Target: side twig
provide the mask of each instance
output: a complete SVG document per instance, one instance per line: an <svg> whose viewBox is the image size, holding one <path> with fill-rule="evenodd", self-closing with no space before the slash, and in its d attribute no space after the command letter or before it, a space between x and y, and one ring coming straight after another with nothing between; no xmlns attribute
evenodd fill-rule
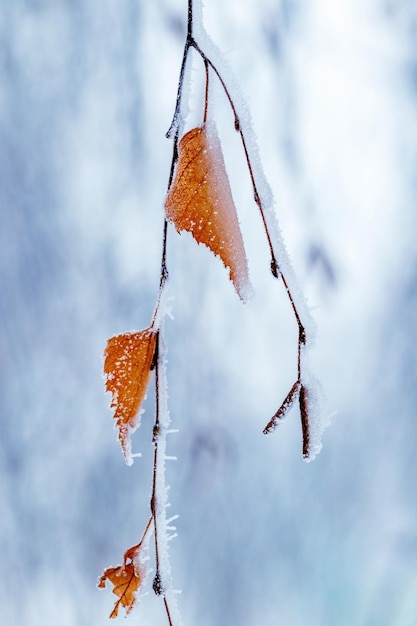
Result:
<svg viewBox="0 0 417 626"><path fill-rule="evenodd" d="M167 133L167 137L174 136L173 149L173 155L168 190L171 185L178 157L178 145L181 117L181 105L186 65L190 49L194 49L203 60L206 74L205 97L203 123L207 121L208 107L209 68L214 72L228 100L234 119L234 128L239 133L252 187L254 199L260 214L271 257L270 268L272 275L276 278L281 278L284 287L298 327L297 364L297 377L293 386L278 410L264 429L265 434L270 433L285 415L295 399L299 397L303 439L303 457L308 458L310 451L310 430L308 408L306 397L307 391L303 384L303 375L302 352L307 342L306 328L302 321L287 279L280 267L268 224L261 196L258 189L245 135L234 100L219 69L204 51L193 36L193 1L188 0L188 15L187 34L179 77L175 111L170 127ZM164 242L166 242L166 221L165 220ZM164 250L166 250L166 243L164 243ZM162 266L166 271L166 264Z"/></svg>

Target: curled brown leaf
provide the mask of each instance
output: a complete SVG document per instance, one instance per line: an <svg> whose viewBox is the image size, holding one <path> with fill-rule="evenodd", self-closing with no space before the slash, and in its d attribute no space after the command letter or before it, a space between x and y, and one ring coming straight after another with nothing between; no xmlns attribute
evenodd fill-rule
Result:
<svg viewBox="0 0 417 626"><path fill-rule="evenodd" d="M136 593L142 583L143 577L138 564L138 560L140 544L128 549L125 554L123 564L116 567L107 568L99 579L97 585L100 588L105 588L107 579L114 586L113 593L118 596L118 600L116 601L113 609L109 616L111 618L117 617L120 605L125 607L127 615L132 609L136 600Z"/></svg>

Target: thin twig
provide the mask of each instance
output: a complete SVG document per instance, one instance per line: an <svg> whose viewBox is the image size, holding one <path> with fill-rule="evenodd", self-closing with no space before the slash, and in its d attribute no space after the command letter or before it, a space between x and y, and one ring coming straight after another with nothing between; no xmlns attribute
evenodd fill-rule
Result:
<svg viewBox="0 0 417 626"><path fill-rule="evenodd" d="M297 396L299 394L301 385L298 379L293 385L290 391L278 410L276 412L262 432L265 434L268 434L273 431L277 427L278 423L284 419L288 411L291 407Z"/></svg>
<svg viewBox="0 0 417 626"><path fill-rule="evenodd" d="M166 425L163 420L161 425L161 412L164 408L161 404L161 388L164 384L161 380L161 370L164 366L164 352L161 346L162 339L161 334L161 330L157 330L157 335L155 352L156 354L155 381L155 419L153 429L153 438L154 452L152 482L152 490L150 504L151 512L154 525L155 561L155 573L153 583L154 594L163 596L163 600L169 626L173 626L166 593L165 582L161 576L161 570L160 566L161 560L160 553L161 549L160 544L160 537L159 518L160 508L165 504L160 501L157 484L160 480L157 475L164 469L160 465L160 456L159 445L165 447L162 439L166 434Z"/></svg>
<svg viewBox="0 0 417 626"><path fill-rule="evenodd" d="M193 0L188 0L187 29L186 41L184 47L183 55L179 77L175 110L171 124L166 134L167 139L171 137L174 129L178 130L178 119L181 107L181 103L185 70L189 49L193 42L194 41L192 33L193 25Z"/></svg>
<svg viewBox="0 0 417 626"><path fill-rule="evenodd" d="M233 113L235 130L239 133L251 181L255 202L258 207L269 247L271 258L270 268L272 273L275 278L281 277L286 292L298 326L297 365L297 381L293 388L289 393L286 399L276 415L281 415L280 411L282 407L286 407L284 411L285 414L287 406L286 402L292 391L301 384L302 372L301 351L306 342L306 331L302 322L291 291L285 276L279 266L275 253L266 218L265 212L257 186L244 132L241 125L235 104L227 86L220 72L216 66L201 48L195 40L192 38L187 40L187 53L190 46L193 47L199 54L204 62L207 74L207 69L209 65L216 75L223 89ZM304 393L300 405L303 435L303 455L308 457L309 440L310 436L309 432L308 409L308 405ZM272 430L269 423L263 432L267 433ZM206 100L207 98L207 82L206 80Z"/></svg>
<svg viewBox="0 0 417 626"><path fill-rule="evenodd" d="M219 70L194 39L189 42L189 47L193 47L200 55L204 61L205 67L210 66L216 74L228 100L234 116L234 121L235 129L239 132L252 185L255 200L260 212L271 256L271 271L275 278L281 276L295 316L296 318L300 333L300 342L305 344L305 330L302 324L293 298L287 282L279 267L274 250L265 215L265 213L257 186L247 146L246 140L233 99Z"/></svg>
<svg viewBox="0 0 417 626"><path fill-rule="evenodd" d="M303 439L303 457L308 459L310 452L310 431L309 427L308 404L308 392L304 385L301 385L299 397L300 412L301 418L302 431Z"/></svg>
<svg viewBox="0 0 417 626"><path fill-rule="evenodd" d="M153 516L151 516L148 521L144 531L142 535L142 537L140 541L137 545L138 549L141 546L148 532L153 520Z"/></svg>
<svg viewBox="0 0 417 626"><path fill-rule="evenodd" d="M160 427L160 398L159 375L160 362L159 353L159 330L157 334L155 351L158 356L157 357L155 375L155 420L153 430L154 457L153 464L152 491L150 504L151 512L154 522L155 557L156 572L154 582L154 591L155 589L155 581L159 580L159 548L158 541L159 537L157 517L157 510L158 506L157 499L157 491L158 455L158 443Z"/></svg>
<svg viewBox="0 0 417 626"><path fill-rule="evenodd" d="M165 596L164 596L163 600L167 616L169 624L169 626L173 626L173 624L171 618L170 612L167 600Z"/></svg>
<svg viewBox="0 0 417 626"><path fill-rule="evenodd" d="M188 0L188 4L187 25L187 40L193 39L192 38L193 18L193 0Z"/></svg>
<svg viewBox="0 0 417 626"><path fill-rule="evenodd" d="M205 87L204 111L203 118L204 125L207 121L208 109L209 87L209 67L208 62L205 58L204 60L205 72L206 76Z"/></svg>

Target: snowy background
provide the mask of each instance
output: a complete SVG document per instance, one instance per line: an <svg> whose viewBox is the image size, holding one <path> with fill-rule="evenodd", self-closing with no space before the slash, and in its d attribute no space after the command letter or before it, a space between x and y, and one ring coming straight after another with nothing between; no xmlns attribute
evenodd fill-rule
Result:
<svg viewBox="0 0 417 626"><path fill-rule="evenodd" d="M417 190L417 8L410 0L229 0L211 0L205 11L205 26L232 69L246 97L289 252L318 325L318 340L310 361L324 391L323 416L333 415L319 457L309 465L302 461L299 417L295 408L276 432L266 438L261 431L292 384L296 365L296 331L284 290L269 276L267 251L239 149L225 101L217 94L216 109L247 250L255 296L246 306L240 303L220 262L186 236L169 232L168 250L174 320L168 322L170 409L178 433L169 439L169 453L179 457L167 466L172 514L179 513L178 536L171 544L174 585L183 591L178 601L186 624L258 626L414 626L417 622L417 493L416 358L417 266L415 194ZM96 580L106 566L119 564L125 549L138 541L148 517L151 476L152 393L133 447L144 455L127 469L117 443L102 379L102 354L108 336L148 326L157 293L164 200L172 148L165 136L173 112L185 30L186 0L2 0L0 11L0 470L0 600L2 621L9 626L105 626L114 598L110 591L97 591ZM149 592L128 619L134 624L165 625L162 603ZM201 109L201 64L194 63L190 117Z"/></svg>

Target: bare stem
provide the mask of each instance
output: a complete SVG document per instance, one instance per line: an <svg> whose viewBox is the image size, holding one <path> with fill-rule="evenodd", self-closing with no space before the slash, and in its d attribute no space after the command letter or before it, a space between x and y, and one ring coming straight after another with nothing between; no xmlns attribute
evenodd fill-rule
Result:
<svg viewBox="0 0 417 626"><path fill-rule="evenodd" d="M164 596L163 600L167 616L168 620L169 626L173 626L173 624L171 618L170 612L167 600L165 596Z"/></svg>
<svg viewBox="0 0 417 626"><path fill-rule="evenodd" d="M164 360L163 350L160 345L163 340L161 336L161 331L158 329L156 343L155 392L155 418L153 430L153 438L154 452L152 482L152 490L150 503L151 515L154 525L155 561L155 574L153 582L153 589L156 595L162 595L169 626L172 626L172 620L166 594L165 582L161 576L160 557L163 540L160 536L160 532L165 532L165 528L160 529L159 526L161 507L166 505L159 497L158 492L159 472L163 471L160 455L164 453L165 445L165 433L166 425L164 419L161 424L161 410L165 410L161 405L161 388L164 384L161 380L161 367L164 367L163 358Z"/></svg>
<svg viewBox="0 0 417 626"><path fill-rule="evenodd" d="M187 29L187 40L191 39L192 37L193 17L193 0L188 0L188 4Z"/></svg>
<svg viewBox="0 0 417 626"><path fill-rule="evenodd" d="M140 547L142 544L146 536L153 521L153 516L151 516L148 521L144 531L141 539L137 547Z"/></svg>
<svg viewBox="0 0 417 626"><path fill-rule="evenodd" d="M157 356L155 376L155 420L153 430L154 458L153 463L152 492L150 505L152 517L154 521L155 554L156 568L156 574L155 579L159 574L159 548L158 541L159 537L157 515L158 502L157 501L157 490L158 458L158 443L160 427L160 397L159 374L160 365L159 350L159 340L160 336L158 330L157 335L155 352Z"/></svg>
<svg viewBox="0 0 417 626"><path fill-rule="evenodd" d="M208 110L209 88L209 67L208 62L205 58L204 60L205 70L206 75L205 90L204 110L203 119L203 120L204 125L207 121Z"/></svg>

